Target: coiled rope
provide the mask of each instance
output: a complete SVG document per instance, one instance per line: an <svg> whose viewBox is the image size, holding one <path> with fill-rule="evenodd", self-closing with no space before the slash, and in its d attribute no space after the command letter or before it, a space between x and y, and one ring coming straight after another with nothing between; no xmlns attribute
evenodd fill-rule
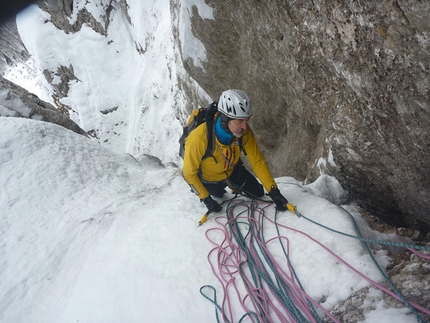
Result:
<svg viewBox="0 0 430 323"><path fill-rule="evenodd" d="M289 259L289 245L288 238L280 236L279 227L283 227L304 235L319 245L343 263L354 272L378 288L404 303L416 317L419 322L424 322L415 309L430 315L430 311L416 304L408 302L405 298L396 288L380 267L366 243L367 242L404 247L409 249L426 250L429 248L415 245L363 238L354 218L348 211L342 208L351 218L354 224L357 236L352 235L338 231L318 223L300 214L299 216L330 231L360 240L368 252L378 269L394 292L389 291L361 273L341 259L329 249L307 234L293 228L278 224L276 211L274 221L264 215L264 210L272 203L261 201L247 201L235 199L229 201L225 217L219 217L215 220L220 224L220 228L213 228L206 231L206 236L215 246L208 255L208 259L214 273L223 286L224 297L221 306L217 304L215 288L209 285L201 287L200 292L204 297L214 303L217 322L221 322L217 312L221 312L224 322L233 322L233 315L232 302L228 292L232 288L240 300L240 304L245 311L238 323L249 317L254 322L273 322L271 314L281 321L298 322L321 322L314 306L321 310L335 322L338 322L331 314L305 293ZM267 244L278 239L285 256L288 272L284 271L267 248ZM266 242L263 233L264 219L275 224L278 236ZM220 244L209 237L213 231L221 232L224 238ZM242 296L237 285L236 276L240 277L248 295ZM208 297L202 290L210 288L214 294L213 298ZM218 266L213 265L211 257L215 252ZM234 210L238 207L246 208L234 216Z"/></svg>
<svg viewBox="0 0 430 323"><path fill-rule="evenodd" d="M337 323L335 318L326 310L305 293L293 269L288 257L289 243L287 237L279 236L266 241L263 232L263 220L268 218L264 215L264 210L272 203L240 200L234 200L227 205L226 217L219 217L215 219L221 226L206 230L206 236L215 246L208 255L209 262L215 275L221 283L224 296L221 305L217 304L215 295L212 300L203 293L203 289L214 287L203 286L200 292L208 299L215 304L217 322L221 322L217 312L221 312L224 322L234 322L232 299L228 291L232 291L236 294L245 313L241 320L248 316L252 322L322 322L314 307L317 307ZM278 240L285 253L287 266L285 271L268 249L267 245ZM219 243L210 238L215 231L218 238L222 232L222 238ZM241 295L239 284L243 286L246 291L246 295ZM233 215L239 207L241 211L237 215ZM216 258L216 264L211 259Z"/></svg>

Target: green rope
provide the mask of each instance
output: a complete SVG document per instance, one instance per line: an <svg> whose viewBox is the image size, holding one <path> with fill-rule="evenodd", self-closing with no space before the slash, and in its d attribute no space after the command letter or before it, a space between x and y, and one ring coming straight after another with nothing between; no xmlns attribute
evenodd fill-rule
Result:
<svg viewBox="0 0 430 323"><path fill-rule="evenodd" d="M299 216L311 222L328 230L345 236L359 240L363 242L375 243L377 244L393 246L400 247L410 248L418 250L424 250L429 251L429 248L425 246L421 246L412 244L403 243L388 241L381 240L377 240L361 237L363 236L356 236L336 230L334 229L317 222L307 217L300 213L299 212ZM340 206L338 206L339 208L348 213L350 213Z"/></svg>
<svg viewBox="0 0 430 323"><path fill-rule="evenodd" d="M217 323L220 323L218 312L219 310L222 314L222 309L218 304L216 298L216 290L213 286L209 285L205 285L200 288L200 292L202 296L206 298L208 300L215 305L215 311ZM208 288L212 290L214 295L212 299L203 293L203 289L206 288ZM230 323L226 317L225 320L228 322L226 323Z"/></svg>
<svg viewBox="0 0 430 323"><path fill-rule="evenodd" d="M395 286L379 265L370 249L366 243L366 242L362 241L362 243L368 252L378 270L395 293L402 301L411 311L415 316L416 317L418 322L425 323L423 319L421 318L417 312L412 306L410 303L403 295ZM361 233L357 224L352 214L345 209L341 207L340 208L348 214L352 221L354 225L356 231L360 238L361 237L362 237Z"/></svg>
<svg viewBox="0 0 430 323"><path fill-rule="evenodd" d="M306 319L296 305L291 299L288 295L288 291L284 290L282 286L276 286L265 269L264 273L259 267L254 260L252 255L248 247L245 243L245 239L238 227L239 222L235 219L230 219L229 226L233 236L237 243L247 256L247 261L249 268L250 272L255 274L251 274L256 285L260 285L259 284L256 278L257 276L260 280L265 282L271 291L276 295L278 299L281 303L295 319L298 322L306 322ZM251 235L250 228L245 236ZM234 229L234 225L238 229L236 230ZM228 216L228 210L227 213Z"/></svg>
<svg viewBox="0 0 430 323"><path fill-rule="evenodd" d="M277 234L279 238L278 239L282 249L283 253L287 260L287 261L291 268L294 277L297 282L299 287L304 291L305 291L299 279L287 253L281 239L280 235L279 226L277 222L278 211L275 208L275 225ZM314 307L312 303L308 300L307 301L307 302L312 312L313 317L319 322L321 322L321 320Z"/></svg>
<svg viewBox="0 0 430 323"><path fill-rule="evenodd" d="M421 250L430 251L429 247L403 243L394 242L379 240L375 240L362 237L355 236L335 230L333 229L316 222L304 216L300 213L298 212L299 216L304 218L311 222L327 229L333 232L340 234L359 240L363 242L367 242L379 244L399 247L410 248L417 250ZM282 184L293 185L297 186L301 188L302 188L302 185L298 184L298 183L286 182L281 182ZM343 208L344 207L338 206L339 208L348 213L350 213Z"/></svg>
<svg viewBox="0 0 430 323"><path fill-rule="evenodd" d="M232 235L242 250L247 256L247 262L254 285L261 288L264 281L272 292L276 295L278 299L298 322L304 322L306 319L288 295L289 287L275 274L276 283L272 281L266 269L262 270L256 263L248 247L245 242L252 234L253 226L248 223L238 221L237 217L248 211L248 217L255 219L253 214L254 206L256 210L256 200L269 203L273 202L260 199L253 199L250 207L243 211L228 222ZM372 259L379 271L392 289L417 318L418 322L424 322L416 311L385 274L374 257L366 242L392 246L410 248L418 250L429 250L428 247L410 244L364 238L361 233L355 220L351 214L346 210L340 206L338 207L350 216L353 222L357 236L353 235L336 230L312 220L297 211L298 216L326 229L335 233L359 240L360 240ZM219 323L219 318L218 311L222 312L222 308L217 304L215 288L209 285L204 285L200 290L201 294L215 305L216 318ZM279 239L283 252L292 270L295 279L302 290L303 288L291 263L280 237ZM261 245L257 245L266 263L274 273L274 267L271 261L265 253ZM231 207L231 202L236 198L238 194L234 194L236 195L231 199L223 201L221 205L228 202L226 209L227 218L229 218L229 210ZM213 300L203 293L203 288L209 288L213 290L214 295ZM243 315L239 322L240 323L248 316L253 316L259 322L257 314L253 312L248 312ZM321 321L312 304L308 301L313 316L319 323ZM277 232L279 237L279 228L277 222L277 210L275 213L275 223ZM239 225L247 227L245 236L239 229ZM263 311L260 311L263 320L265 316ZM229 323L228 319L223 314L224 320ZM233 208L241 204L246 204L244 202L234 205ZM263 263L261 257L258 257L260 263ZM263 242L265 242L264 235L262 235ZM255 300L253 304L259 304ZM257 243L254 239L252 243ZM250 286L245 286L248 290ZM242 271L239 272L242 277Z"/></svg>
<svg viewBox="0 0 430 323"><path fill-rule="evenodd" d="M213 286L209 285L205 285L200 288L200 291L201 295L215 305L215 310L217 323L220 323L218 312L219 310L222 314L222 309L217 302L216 297L216 290ZM260 322L257 315L253 312L247 312L239 319L238 323L240 323L248 316L254 316L254 317L257 321L257 323L261 323ZM214 294L214 298L212 299L203 293L203 288L208 288L212 290ZM230 322L227 317L223 315L225 322L230 323Z"/></svg>

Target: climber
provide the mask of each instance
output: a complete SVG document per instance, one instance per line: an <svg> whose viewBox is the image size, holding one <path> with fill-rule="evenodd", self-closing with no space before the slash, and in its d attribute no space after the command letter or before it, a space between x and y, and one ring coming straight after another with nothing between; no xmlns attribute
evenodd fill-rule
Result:
<svg viewBox="0 0 430 323"><path fill-rule="evenodd" d="M218 112L213 123L215 137L214 150L210 157L203 159L208 144L207 123L203 123L193 130L186 139L183 168L183 176L186 182L191 186L192 190L205 204L209 213L221 211L222 207L212 197L222 197L226 191L227 186L234 192L239 192L251 198L260 198L264 196L264 188L275 204L278 210L283 211L287 210L287 200L280 192L266 163L260 151L253 133L248 123L252 113L251 101L247 94L239 90L226 90L221 95L218 102ZM242 150L247 157L254 172L263 185L246 169L240 157Z"/></svg>

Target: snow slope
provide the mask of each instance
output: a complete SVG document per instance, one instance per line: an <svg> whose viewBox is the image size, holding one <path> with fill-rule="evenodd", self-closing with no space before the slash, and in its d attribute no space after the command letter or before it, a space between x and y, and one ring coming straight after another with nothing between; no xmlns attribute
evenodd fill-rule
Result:
<svg viewBox="0 0 430 323"><path fill-rule="evenodd" d="M113 152L88 139L55 125L26 119L0 118L0 181L4 184L0 195L1 218L0 322L215 322L214 306L198 293L202 285L213 285L222 300L222 288L210 268L207 257L213 247L204 234L207 230L219 227L213 215L203 227L197 228L197 223L205 210L182 179L180 169L163 166L152 158L142 156L137 160L128 154ZM303 235L290 230L282 233L289 237L291 261L306 291L316 300L326 300L322 303L327 309L368 283ZM327 188L323 180L301 189L291 177L277 179L281 190L290 201L298 206L303 214L338 230L354 234L350 219L336 206L309 192L318 191L321 196ZM328 247L357 269L377 282L382 278L358 241L332 233L288 212L278 215L279 222L307 233ZM398 322L414 322L406 309L392 310ZM387 310L381 309L371 322L388 322ZM233 311L237 321L245 312L238 305ZM267 225L267 237L276 236L274 226ZM387 258L383 252L378 252L377 257L382 264L386 264ZM269 218L274 218L274 209L272 205L265 211ZM214 240L222 239L222 234L215 231L210 234Z"/></svg>

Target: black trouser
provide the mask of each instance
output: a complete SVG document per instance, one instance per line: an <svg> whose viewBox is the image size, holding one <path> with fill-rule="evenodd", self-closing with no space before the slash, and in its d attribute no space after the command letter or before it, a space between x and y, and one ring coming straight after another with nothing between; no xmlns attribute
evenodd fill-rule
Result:
<svg viewBox="0 0 430 323"><path fill-rule="evenodd" d="M252 198L260 198L264 196L264 188L252 174L246 169L241 161L235 166L235 167L230 177L224 181L220 182L214 183L203 182L203 184L210 194L217 197L221 197L225 192L225 187L227 186L234 191L241 192L246 195Z"/></svg>

